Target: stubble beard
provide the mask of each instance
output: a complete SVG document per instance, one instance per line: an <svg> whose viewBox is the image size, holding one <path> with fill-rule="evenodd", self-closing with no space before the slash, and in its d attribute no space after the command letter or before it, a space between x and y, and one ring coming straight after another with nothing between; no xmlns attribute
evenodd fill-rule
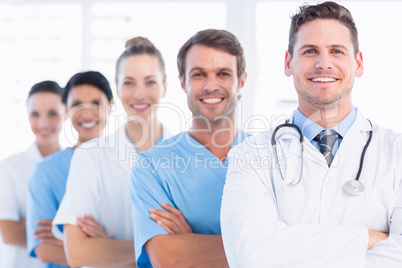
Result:
<svg viewBox="0 0 402 268"><path fill-rule="evenodd" d="M301 90L297 90L298 95L306 102L311 106L318 110L327 110L338 109L339 107L344 101L351 93L352 89L350 88L343 88L340 93L336 95L332 94L328 96L323 96L320 94L316 95L310 94L310 92L306 89Z"/></svg>

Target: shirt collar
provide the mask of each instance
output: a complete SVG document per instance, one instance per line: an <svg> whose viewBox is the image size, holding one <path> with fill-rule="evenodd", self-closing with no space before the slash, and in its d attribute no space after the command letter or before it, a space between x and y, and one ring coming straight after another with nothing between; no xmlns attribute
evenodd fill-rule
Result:
<svg viewBox="0 0 402 268"><path fill-rule="evenodd" d="M293 123L299 127L303 134L310 141L320 132L325 129L308 118L300 112L299 107L294 114ZM331 128L339 133L343 138L354 122L356 118L357 113L357 109L353 106L350 113L340 122Z"/></svg>

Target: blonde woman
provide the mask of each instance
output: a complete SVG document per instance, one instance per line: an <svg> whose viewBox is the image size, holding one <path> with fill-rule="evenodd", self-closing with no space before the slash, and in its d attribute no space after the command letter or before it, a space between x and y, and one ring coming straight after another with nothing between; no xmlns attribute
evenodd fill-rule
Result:
<svg viewBox="0 0 402 268"><path fill-rule="evenodd" d="M53 224L64 225L64 244L66 249L68 262L71 266L110 267L136 267L134 253L133 236L129 190L131 169L138 153L148 149L171 135L158 120L156 110L160 100L166 94L166 78L164 62L160 52L148 39L139 37L129 41L125 50L117 61L116 72L117 94L121 101L127 116L127 122L119 128L115 134L99 140L96 147L83 145L77 149L73 157L65 195Z"/></svg>

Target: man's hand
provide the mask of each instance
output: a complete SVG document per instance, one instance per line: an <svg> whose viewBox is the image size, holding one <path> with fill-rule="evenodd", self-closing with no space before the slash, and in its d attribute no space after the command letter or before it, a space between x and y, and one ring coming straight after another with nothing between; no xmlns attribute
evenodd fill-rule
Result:
<svg viewBox="0 0 402 268"><path fill-rule="evenodd" d="M389 234L377 231L369 230L368 229L369 236L368 245L367 249L370 250L373 246L379 242L388 238Z"/></svg>
<svg viewBox="0 0 402 268"><path fill-rule="evenodd" d="M59 246L63 246L63 241L60 240L55 237L52 232L52 220L47 219L43 219L38 221L37 220L36 225L40 226L34 231L35 238L41 240L42 243L47 244L51 244Z"/></svg>
<svg viewBox="0 0 402 268"><path fill-rule="evenodd" d="M91 237L106 238L110 238L101 226L101 224L93 217L89 215L84 215L84 217L77 217L77 226L81 228L82 231L86 234Z"/></svg>
<svg viewBox="0 0 402 268"><path fill-rule="evenodd" d="M185 219L181 211L166 203L161 203L162 207L168 211L157 209L150 209L150 217L159 225L163 228L170 234L175 234L192 233L192 228L188 224Z"/></svg>

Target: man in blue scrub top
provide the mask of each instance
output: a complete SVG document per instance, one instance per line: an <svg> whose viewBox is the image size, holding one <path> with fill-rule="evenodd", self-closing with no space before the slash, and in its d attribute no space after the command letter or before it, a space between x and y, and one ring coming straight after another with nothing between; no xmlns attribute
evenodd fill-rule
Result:
<svg viewBox="0 0 402 268"><path fill-rule="evenodd" d="M195 34L181 48L178 55L179 76L183 90L187 94L188 106L192 113L192 125L190 129L141 154L132 174L132 187L131 192L132 200L136 258L138 267L187 267L197 265L208 267L228 267L221 238L220 219L221 201L228 163L226 157L232 146L242 142L247 135L236 127L236 109L239 98L239 93L246 80L244 50L235 36L227 31L208 29Z"/></svg>

